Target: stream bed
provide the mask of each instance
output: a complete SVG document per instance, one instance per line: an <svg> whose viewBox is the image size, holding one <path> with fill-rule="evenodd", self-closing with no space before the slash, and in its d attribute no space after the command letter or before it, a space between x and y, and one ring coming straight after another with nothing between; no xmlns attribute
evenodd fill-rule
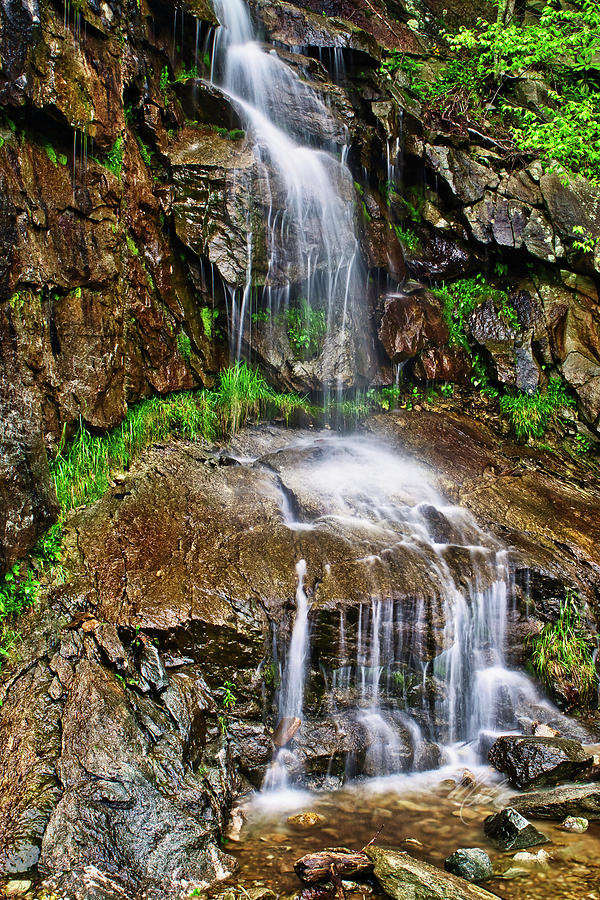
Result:
<svg viewBox="0 0 600 900"><path fill-rule="evenodd" d="M296 894L302 887L293 870L294 862L305 854L331 847L345 847L357 851L374 839L379 846L400 848L422 860L443 868L445 858L460 847L480 847L490 854L495 874L506 873L481 885L505 900L595 900L600 897L600 823L591 822L586 834L574 834L563 831L557 822L541 820L534 823L552 842L526 851L533 855L543 849L549 858L544 866L514 858L515 851L504 853L495 850L484 834L482 825L486 816L508 803L511 792L493 780L488 769L482 767L475 770L475 779L463 778L464 771L448 768L418 775L372 779L329 793L291 792L253 795L244 810L245 822L236 840L226 847L240 866L231 882L252 893L255 888L268 888L280 895ZM310 827L289 823L288 819L308 810L323 818ZM373 888L367 887L355 895L372 893Z"/></svg>

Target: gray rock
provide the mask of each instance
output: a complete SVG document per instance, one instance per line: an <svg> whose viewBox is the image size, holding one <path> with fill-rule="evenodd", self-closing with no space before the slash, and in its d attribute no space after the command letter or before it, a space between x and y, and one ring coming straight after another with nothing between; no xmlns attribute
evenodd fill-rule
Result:
<svg viewBox="0 0 600 900"><path fill-rule="evenodd" d="M521 736L507 735L499 738L488 752L488 759L495 768L506 775L513 786L522 789L535 785L552 784L570 780L583 774L593 763L593 756L577 742L566 739L534 736Z"/></svg>
<svg viewBox="0 0 600 900"><path fill-rule="evenodd" d="M397 900L491 900L495 896L484 889L426 863L415 859L404 852L372 846L365 851L374 864L374 876L387 895Z"/></svg>
<svg viewBox="0 0 600 900"><path fill-rule="evenodd" d="M445 860L445 869L455 875L461 877L470 882L479 882L493 877L493 869L491 861L488 854L483 850L479 848L463 848L457 850Z"/></svg>
<svg viewBox="0 0 600 900"><path fill-rule="evenodd" d="M550 790L527 793L512 799L513 807L521 813L537 818L546 818L562 821L566 816L584 817L590 820L600 820L600 783L595 783L583 786L554 788Z"/></svg>
<svg viewBox="0 0 600 900"><path fill-rule="evenodd" d="M147 641L144 645L140 660L140 672L143 678L158 691L164 690L169 685L169 679L167 675L166 670L157 647L152 642Z"/></svg>
<svg viewBox="0 0 600 900"><path fill-rule="evenodd" d="M485 833L497 849L504 851L525 849L532 846L546 843L550 840L539 831L513 807L509 807L497 813L489 816L484 820L484 829Z"/></svg>

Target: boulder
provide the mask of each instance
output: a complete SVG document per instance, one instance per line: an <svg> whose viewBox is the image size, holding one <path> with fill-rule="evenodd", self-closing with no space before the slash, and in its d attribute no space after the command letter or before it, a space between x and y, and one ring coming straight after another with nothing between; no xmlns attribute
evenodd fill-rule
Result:
<svg viewBox="0 0 600 900"><path fill-rule="evenodd" d="M593 763L593 756L578 742L566 739L535 736L519 736L507 735L499 738L489 750L488 759L493 766L507 776L512 785L521 789L536 785L553 784L574 779L583 774Z"/></svg>
<svg viewBox="0 0 600 900"><path fill-rule="evenodd" d="M543 791L526 793L512 799L513 808L525 815L529 815L535 818L544 818L562 821L567 817L583 817L589 820L600 820L600 782L583 786L569 787L560 787Z"/></svg>
<svg viewBox="0 0 600 900"><path fill-rule="evenodd" d="M479 882L493 877L493 869L491 861L488 854L483 850L479 848L465 848L457 850L445 859L445 869L455 875L465 879L470 882Z"/></svg>
<svg viewBox="0 0 600 900"><path fill-rule="evenodd" d="M504 851L524 849L546 843L550 840L535 828L531 823L514 808L510 807L489 816L484 820L484 832L497 849Z"/></svg>
<svg viewBox="0 0 600 900"><path fill-rule="evenodd" d="M382 848L373 845L364 850L374 865L374 876L386 894L396 900L492 900L494 895L483 889L451 874L414 858L402 851Z"/></svg>

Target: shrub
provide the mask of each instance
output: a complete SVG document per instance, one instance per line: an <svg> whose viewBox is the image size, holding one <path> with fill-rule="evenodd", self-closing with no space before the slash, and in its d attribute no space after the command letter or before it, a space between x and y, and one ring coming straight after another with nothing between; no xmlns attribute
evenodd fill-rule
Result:
<svg viewBox="0 0 600 900"><path fill-rule="evenodd" d="M287 325L287 333L293 353L298 359L308 359L320 352L327 330L327 320L325 310L311 307L306 298L301 298L298 305L289 308L285 314Z"/></svg>

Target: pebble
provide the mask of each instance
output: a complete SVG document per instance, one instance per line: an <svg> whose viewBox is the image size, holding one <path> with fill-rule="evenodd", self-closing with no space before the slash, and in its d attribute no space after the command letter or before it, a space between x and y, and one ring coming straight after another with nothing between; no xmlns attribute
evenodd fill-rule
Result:
<svg viewBox="0 0 600 900"><path fill-rule="evenodd" d="M581 834L587 831L589 826L589 823L587 819L583 817L579 817L567 816L559 827L565 830L574 833Z"/></svg>
<svg viewBox="0 0 600 900"><path fill-rule="evenodd" d="M547 867L551 858L549 854L543 849L541 849L536 853L525 851L521 851L515 854L512 858L514 862L543 867Z"/></svg>

